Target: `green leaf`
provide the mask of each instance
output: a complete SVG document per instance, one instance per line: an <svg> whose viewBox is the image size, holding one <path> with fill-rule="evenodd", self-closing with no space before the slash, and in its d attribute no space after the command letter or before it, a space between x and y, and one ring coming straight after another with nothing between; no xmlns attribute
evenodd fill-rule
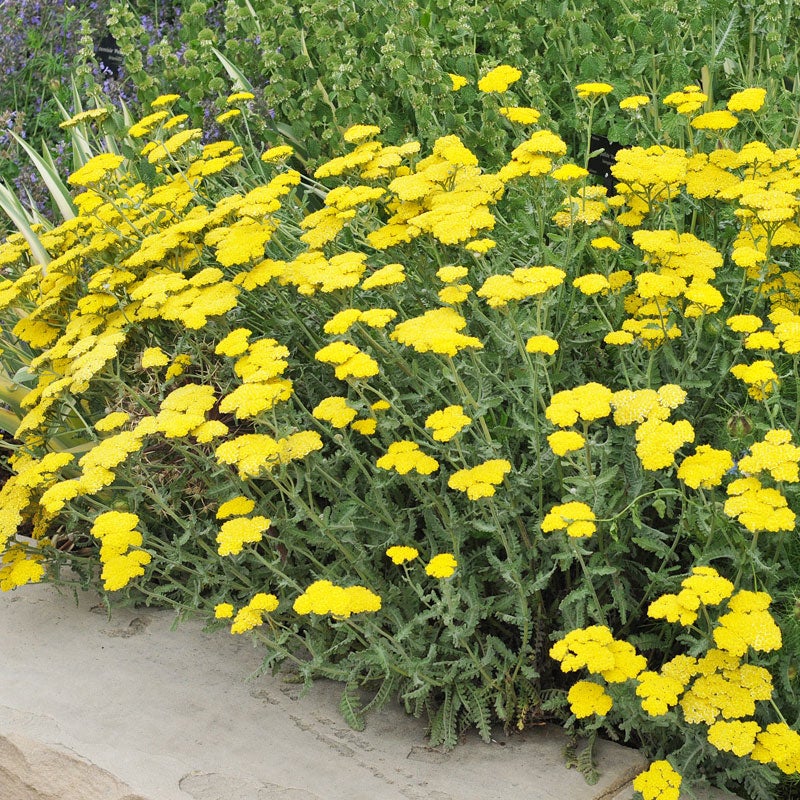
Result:
<svg viewBox="0 0 800 800"><path fill-rule="evenodd" d="M23 139L13 131L9 131L11 135L27 154L41 176L52 198L65 221L76 217L77 213L70 192L56 171L51 165L53 161L52 156L47 159L40 155ZM49 153L44 140L42 144L43 152Z"/></svg>
<svg viewBox="0 0 800 800"><path fill-rule="evenodd" d="M17 229L26 240L33 254L35 261L45 268L51 259L38 237L32 230L28 215L18 198L5 184L0 184L0 207L10 218Z"/></svg>
<svg viewBox="0 0 800 800"><path fill-rule="evenodd" d="M339 709L344 719L353 730L361 731L365 729L365 724L356 687L350 683L346 683L339 705Z"/></svg>

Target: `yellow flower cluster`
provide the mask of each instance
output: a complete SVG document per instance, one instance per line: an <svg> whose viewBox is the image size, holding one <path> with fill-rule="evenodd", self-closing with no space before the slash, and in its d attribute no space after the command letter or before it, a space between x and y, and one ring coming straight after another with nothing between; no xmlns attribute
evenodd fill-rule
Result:
<svg viewBox="0 0 800 800"><path fill-rule="evenodd" d="M591 382L570 390L562 390L553 395L547 408L545 414L548 420L560 427L567 427L576 423L579 418L585 422L591 422L611 415L611 402L613 394L609 388L595 382Z"/></svg>
<svg viewBox="0 0 800 800"><path fill-rule="evenodd" d="M519 80L522 76L522 72L517 68L507 65L501 65L491 70L483 77L478 82L478 89L483 92L503 92L507 90L509 86Z"/></svg>
<svg viewBox="0 0 800 800"><path fill-rule="evenodd" d="M652 763L648 769L637 776L632 783L635 791L640 792L645 800L679 800L682 779L667 760L660 760Z"/></svg>
<svg viewBox="0 0 800 800"><path fill-rule="evenodd" d="M466 319L453 309L446 306L426 312L420 316L409 319L396 325L389 338L411 348L421 353L432 352L452 357L465 348L482 349L483 345L479 339L459 332L467 325Z"/></svg>
<svg viewBox="0 0 800 800"><path fill-rule="evenodd" d="M608 627L595 625L569 632L552 646L549 652L551 657L560 662L562 672L570 672L585 668L591 673L600 676L609 683L620 683L637 676L646 666L646 659L637 653L634 647L627 642L615 639Z"/></svg>
<svg viewBox="0 0 800 800"><path fill-rule="evenodd" d="M399 565L409 562L417 558L420 552L415 548L408 546L392 546L386 550L386 555L391 559L394 564Z"/></svg>
<svg viewBox="0 0 800 800"><path fill-rule="evenodd" d="M605 716L613 705L613 701L602 685L589 681L578 681L572 685L568 693L567 698L573 713L577 718L584 718L592 715Z"/></svg>
<svg viewBox="0 0 800 800"><path fill-rule="evenodd" d="M556 530L565 530L570 537L577 538L591 535L596 531L595 514L587 504L577 501L571 501L566 503L554 506L547 514L542 521L541 526L543 532L550 532Z"/></svg>
<svg viewBox="0 0 800 800"><path fill-rule="evenodd" d="M325 615L329 614L336 618L347 619L353 614L364 613L373 613L379 611L381 607L381 598L366 588L358 585L345 588L335 585L327 580L319 580L310 585L294 602L293 609L298 615L307 615L311 613L319 615Z"/></svg>
<svg viewBox="0 0 800 800"><path fill-rule="evenodd" d="M647 613L651 618L664 619L671 623L678 622L684 626L693 624L697 618L700 605L716 605L731 596L734 590L733 584L728 580L720 576L716 570L711 567L694 567L691 576L682 581L683 590L677 594L664 594L649 605Z"/></svg>
<svg viewBox="0 0 800 800"><path fill-rule="evenodd" d="M773 532L795 529L796 514L789 508L787 499L778 489L763 486L758 478L752 476L733 480L727 488L728 497L723 508L725 515L736 519L750 532L766 531Z"/></svg>
<svg viewBox="0 0 800 800"><path fill-rule="evenodd" d="M252 599L236 613L230 630L231 634L242 634L263 624L263 616L276 610L280 603L275 595L261 592L254 595ZM215 609L215 613L218 618L230 617L233 613L233 607L229 604L219 604Z"/></svg>
<svg viewBox="0 0 800 800"><path fill-rule="evenodd" d="M440 465L435 459L421 451L419 445L413 441L401 440L390 444L387 453L379 458L376 462L376 466L385 470L394 470L403 475L413 470L423 475L428 475L436 471Z"/></svg>
<svg viewBox="0 0 800 800"><path fill-rule="evenodd" d="M504 477L511 469L511 463L504 459L490 459L474 467L460 470L452 474L448 481L448 486L459 491L465 492L470 500L475 500L485 497L493 496L496 491L495 487L501 483Z"/></svg>
<svg viewBox="0 0 800 800"><path fill-rule="evenodd" d="M38 583L44 575L43 557L35 553L31 554L27 553L23 547L13 546L3 552L0 562L0 591L9 591L15 588L31 583Z"/></svg>
<svg viewBox="0 0 800 800"><path fill-rule="evenodd" d="M304 458L310 453L321 449L323 445L319 434L314 431L300 431L277 440L266 434L243 434L220 444L215 451L216 460L221 464L235 465L242 480L258 477L272 471L276 466Z"/></svg>
<svg viewBox="0 0 800 800"><path fill-rule="evenodd" d="M465 414L462 405L451 405L430 414L425 421L425 427L433 430L432 436L435 440L445 442L449 441L473 420Z"/></svg>
<svg viewBox="0 0 800 800"><path fill-rule="evenodd" d="M451 577L458 565L457 561L453 555L449 553L442 553L433 557L425 567L426 574L437 579L443 579Z"/></svg>
<svg viewBox="0 0 800 800"><path fill-rule="evenodd" d="M139 523L139 516L130 512L110 511L100 514L94 521L91 532L93 536L101 540L100 557L103 568L101 576L104 582L104 588L108 591L114 591L123 588L135 577L144 575L144 565L150 563L152 557L149 552L139 549L130 549L142 547L143 539L142 534L135 528Z"/></svg>
<svg viewBox="0 0 800 800"><path fill-rule="evenodd" d="M484 299L491 308L500 308L506 306L509 302L522 300L543 295L548 291L561 285L567 274L561 269L549 266L517 268L509 275L493 275L487 278L476 294Z"/></svg>
<svg viewBox="0 0 800 800"><path fill-rule="evenodd" d="M271 520L262 516L249 517L238 516L226 521L222 526L216 538L218 545L218 552L220 556L236 555L241 552L245 544L252 544L260 541L264 532L268 530L271 524Z"/></svg>

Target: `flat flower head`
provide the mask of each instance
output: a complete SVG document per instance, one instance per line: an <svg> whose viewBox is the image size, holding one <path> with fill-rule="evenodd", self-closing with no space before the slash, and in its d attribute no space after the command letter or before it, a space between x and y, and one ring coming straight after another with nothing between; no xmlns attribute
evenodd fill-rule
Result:
<svg viewBox="0 0 800 800"><path fill-rule="evenodd" d="M528 353L541 353L549 355L553 355L559 348L558 342L552 337L545 335L536 335L529 338L526 342L525 348Z"/></svg>
<svg viewBox="0 0 800 800"><path fill-rule="evenodd" d="M376 466L381 469L394 470L401 474L407 474L413 470L420 474L427 475L437 470L439 465L435 459L422 452L417 443L406 440L390 443L387 453L376 461Z"/></svg>
<svg viewBox="0 0 800 800"><path fill-rule="evenodd" d="M649 769L639 774L633 781L633 787L635 791L640 792L645 800L679 800L682 778L672 767L668 761L660 760L652 763Z"/></svg>
<svg viewBox="0 0 800 800"><path fill-rule="evenodd" d="M739 112L746 111L755 112L761 109L764 103L766 95L766 89L753 87L755 88L750 88L734 93L730 98L727 104L728 110L732 112Z"/></svg>
<svg viewBox="0 0 800 800"><path fill-rule="evenodd" d="M728 130L736 126L738 120L736 116L726 110L718 110L705 113L693 118L690 123L693 128L700 130L710 130L717 131Z"/></svg>
<svg viewBox="0 0 800 800"><path fill-rule="evenodd" d="M386 550L386 555L391 559L394 564L399 565L409 562L417 558L420 552L415 548L408 546L392 546Z"/></svg>
<svg viewBox="0 0 800 800"><path fill-rule="evenodd" d="M559 456L563 456L568 453L580 450L585 446L585 439L583 435L576 431L566 430L554 432L547 437L550 446L555 455Z"/></svg>
<svg viewBox="0 0 800 800"><path fill-rule="evenodd" d="M448 73L448 75L451 80L451 85L452 91L457 91L466 86L468 82L467 78L461 75L452 73Z"/></svg>
<svg viewBox="0 0 800 800"><path fill-rule="evenodd" d="M627 110L634 111L646 105L650 102L650 97L643 95L635 95L623 99L619 104L620 108L623 110Z"/></svg>
<svg viewBox="0 0 800 800"><path fill-rule="evenodd" d="M453 555L449 553L444 553L434 556L426 566L425 571L429 576L440 579L445 579L451 577L457 567L457 561Z"/></svg>
<svg viewBox="0 0 800 800"><path fill-rule="evenodd" d="M517 124L535 124L540 119L540 111L529 107L501 107L498 111L510 121Z"/></svg>
<svg viewBox="0 0 800 800"><path fill-rule="evenodd" d="M359 143L378 135L381 131L380 127L373 125L356 124L348 128L343 135L344 140L351 144L355 143Z"/></svg>
<svg viewBox="0 0 800 800"><path fill-rule="evenodd" d="M578 718L584 718L592 715L605 716L613 705L612 699L601 685L590 681L578 681L569 689L568 699L572 712Z"/></svg>
<svg viewBox="0 0 800 800"><path fill-rule="evenodd" d="M543 520L541 525L543 533L558 530L565 530L570 537L577 538L592 535L596 529L595 520L595 514L587 504L577 501L572 501L567 503L554 506Z"/></svg>
<svg viewBox="0 0 800 800"><path fill-rule="evenodd" d="M479 80L478 85L479 90L486 93L493 92L503 92L507 90L509 86L519 80L523 73L517 68L507 65L500 65L492 70Z"/></svg>
<svg viewBox="0 0 800 800"><path fill-rule="evenodd" d="M588 99L602 96L612 92L614 87L608 83L600 82L588 82L579 84L575 87L579 98Z"/></svg>
<svg viewBox="0 0 800 800"><path fill-rule="evenodd" d="M445 442L450 440L473 420L465 414L462 406L458 405L452 405L435 412L428 416L425 422L425 427L433 430L432 436L435 440Z"/></svg>

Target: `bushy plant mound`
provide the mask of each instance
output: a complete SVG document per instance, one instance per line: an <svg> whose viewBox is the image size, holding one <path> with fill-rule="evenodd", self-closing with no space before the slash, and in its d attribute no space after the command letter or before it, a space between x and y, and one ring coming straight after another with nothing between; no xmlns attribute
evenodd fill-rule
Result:
<svg viewBox="0 0 800 800"><path fill-rule="evenodd" d="M768 796L780 775L800 772L800 737L795 729L799 631L792 609L797 585L798 424L797 355L800 351L799 201L800 153L755 139L765 92L748 88L714 111L697 85L667 94L662 108L688 144L677 149L647 138L643 95L612 104L612 86L597 81L576 86L588 143L596 114L616 112L639 144L618 153L613 194L589 180L586 149L572 162L559 135L538 125L539 112L508 94L522 73L503 65L482 76L476 89L509 145L501 163L482 160L453 132L426 149L415 141L382 143L377 125L358 124L344 132L348 150L307 176L294 169L288 144L257 152L245 136L203 145L202 132L171 111L178 95L159 96L114 152L99 152L69 177L78 214L52 229L9 237L2 246L3 425L15 435L14 473L0 492L1 588L59 576L69 564L81 582L205 615L265 643L267 668L290 663L306 681L320 675L344 681L342 712L357 727L365 711L398 696L410 713L429 715L432 743L450 746L472 725L487 739L494 720L516 727L556 717L578 732L631 736L659 759L636 783L644 798L677 797L681 776L711 775L756 797ZM238 111L250 96L240 91L229 98Z"/></svg>

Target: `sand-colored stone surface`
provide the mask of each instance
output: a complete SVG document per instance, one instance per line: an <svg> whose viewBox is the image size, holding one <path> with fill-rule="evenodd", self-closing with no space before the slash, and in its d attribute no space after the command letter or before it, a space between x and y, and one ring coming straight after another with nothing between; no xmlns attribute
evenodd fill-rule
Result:
<svg viewBox="0 0 800 800"><path fill-rule="evenodd" d="M507 738L498 730L495 742L487 745L471 735L451 753L427 747L422 723L393 706L368 717L365 732L349 729L338 714L339 686L321 681L302 697L300 687L277 676L254 677L262 656L247 638L203 631L197 622L188 622L171 631L175 617L170 611L144 609L115 611L110 620L97 600L83 596L79 603L47 586L31 586L0 596L0 799L5 800L385 800L620 800L633 796L629 781L646 765L639 752L603 741L598 748L601 781L590 787L579 772L564 767L564 733L556 727L535 728Z"/></svg>

